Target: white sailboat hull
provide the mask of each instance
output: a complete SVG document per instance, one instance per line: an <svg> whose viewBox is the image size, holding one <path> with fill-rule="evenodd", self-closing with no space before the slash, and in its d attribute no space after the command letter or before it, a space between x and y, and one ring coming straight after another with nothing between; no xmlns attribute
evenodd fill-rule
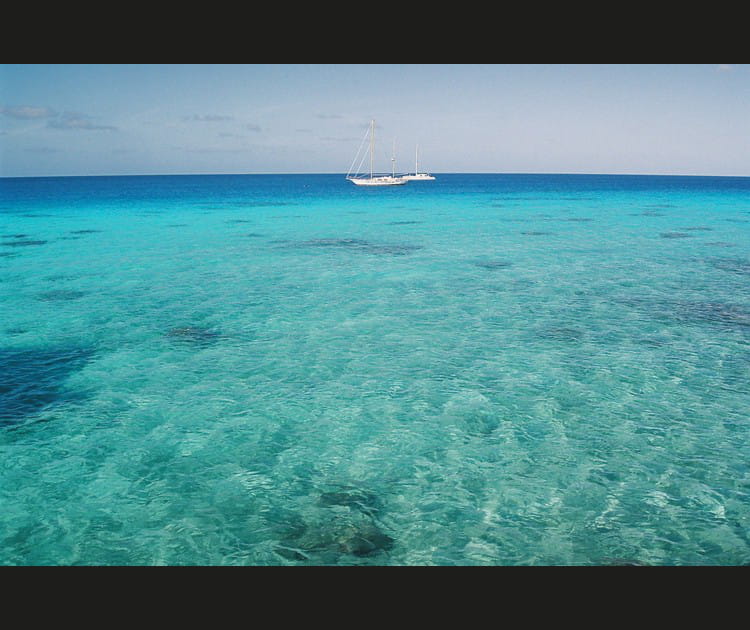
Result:
<svg viewBox="0 0 750 630"><path fill-rule="evenodd" d="M384 186L401 185L406 184L407 179L400 177L383 176L385 177L361 178L348 178L353 184L360 186Z"/></svg>
<svg viewBox="0 0 750 630"><path fill-rule="evenodd" d="M416 173L418 174L406 175L402 176L402 178L408 181L429 181L437 179L433 176L425 173Z"/></svg>

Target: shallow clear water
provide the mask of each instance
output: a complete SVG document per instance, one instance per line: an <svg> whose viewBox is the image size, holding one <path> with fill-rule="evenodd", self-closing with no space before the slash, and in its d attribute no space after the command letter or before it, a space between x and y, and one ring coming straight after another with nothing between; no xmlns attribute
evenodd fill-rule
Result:
<svg viewBox="0 0 750 630"><path fill-rule="evenodd" d="M0 188L0 564L436 564L440 565L743 564L750 562L750 178L510 175L449 175L390 189L364 190L335 175L2 179Z"/></svg>

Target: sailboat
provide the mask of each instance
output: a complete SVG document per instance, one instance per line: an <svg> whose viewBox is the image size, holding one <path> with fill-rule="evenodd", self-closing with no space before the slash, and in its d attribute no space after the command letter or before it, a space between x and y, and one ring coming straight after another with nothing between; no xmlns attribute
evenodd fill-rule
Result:
<svg viewBox="0 0 750 630"><path fill-rule="evenodd" d="M409 174L402 176L404 180L411 181L426 181L435 180L436 178L428 173L420 173L418 165L418 150L419 148L417 144L415 155L415 169L414 174Z"/></svg>
<svg viewBox="0 0 750 630"><path fill-rule="evenodd" d="M392 163L392 175L375 175L373 171L373 165L375 138L375 121L372 119L369 130L369 145L370 167L369 176L356 174L352 176L352 170L362 148L361 144L347 175L346 178L356 185L361 186L383 186L402 185L407 183L406 179L402 177L397 177L395 173L395 142L394 145L394 154L391 159ZM363 155L358 169L366 157Z"/></svg>

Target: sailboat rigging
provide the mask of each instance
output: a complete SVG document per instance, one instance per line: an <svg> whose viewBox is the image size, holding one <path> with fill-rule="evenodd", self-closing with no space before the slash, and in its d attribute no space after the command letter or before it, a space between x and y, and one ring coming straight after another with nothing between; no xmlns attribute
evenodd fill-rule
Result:
<svg viewBox="0 0 750 630"><path fill-rule="evenodd" d="M435 180L436 178L428 173L419 173L419 148L417 144L415 152L415 169L414 174L409 174L402 176L404 180L411 181L426 181Z"/></svg>
<svg viewBox="0 0 750 630"><path fill-rule="evenodd" d="M364 139L353 161L346 178L356 185L361 186L386 186L406 184L407 180L402 177L397 177L395 173L395 140L394 143L394 153L391 159L392 163L392 175L376 175L373 170L375 138L375 122L373 119L370 124L369 133L369 153L370 163L369 176L358 174L352 174L352 170L357 159L362 149L362 144L364 144ZM358 167L358 171L366 157L366 153L362 158Z"/></svg>

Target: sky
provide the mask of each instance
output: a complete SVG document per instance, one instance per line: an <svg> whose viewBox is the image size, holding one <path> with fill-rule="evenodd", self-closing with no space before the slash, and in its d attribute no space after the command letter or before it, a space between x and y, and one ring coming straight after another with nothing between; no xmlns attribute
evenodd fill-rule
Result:
<svg viewBox="0 0 750 630"><path fill-rule="evenodd" d="M572 64L320 64L135 65L0 64L0 176L264 173L347 173L373 118L376 122L375 171L389 171L395 141L397 171L414 170L415 146L419 146L420 170L435 172L672 174L750 176L750 65L736 64Z"/></svg>

